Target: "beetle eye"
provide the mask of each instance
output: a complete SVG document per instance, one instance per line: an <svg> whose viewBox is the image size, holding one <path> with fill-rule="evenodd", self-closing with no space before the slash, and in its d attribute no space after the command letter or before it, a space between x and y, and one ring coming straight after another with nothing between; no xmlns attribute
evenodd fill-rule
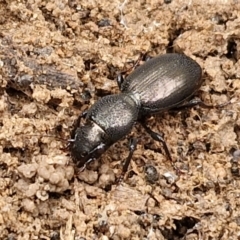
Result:
<svg viewBox="0 0 240 240"><path fill-rule="evenodd" d="M81 157L86 157L88 153L85 151L81 153Z"/></svg>

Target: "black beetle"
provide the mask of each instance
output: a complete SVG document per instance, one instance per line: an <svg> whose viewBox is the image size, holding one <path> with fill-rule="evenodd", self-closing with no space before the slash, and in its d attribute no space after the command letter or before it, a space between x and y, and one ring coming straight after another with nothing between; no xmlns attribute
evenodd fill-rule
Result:
<svg viewBox="0 0 240 240"><path fill-rule="evenodd" d="M118 78L118 83L121 93L103 97L99 100L78 118L76 125L72 133L72 138L70 141L70 150L73 158L79 167L85 167L87 163L98 158L113 144L125 136L130 132L136 121L140 121L148 133L156 140L162 142L166 153L171 160L171 157L166 144L161 136L148 128L143 120L145 116L162 112L170 109L188 107L201 103L204 105L201 101L193 101L183 105L183 103L191 97L200 87L202 83L202 70L198 63L185 55L181 54L172 53L158 56L149 60L137 68L123 80L123 78ZM124 166L123 173L127 171L128 166L133 153L136 147L136 139L131 141L129 155ZM81 124L81 118L85 118L85 124Z"/></svg>

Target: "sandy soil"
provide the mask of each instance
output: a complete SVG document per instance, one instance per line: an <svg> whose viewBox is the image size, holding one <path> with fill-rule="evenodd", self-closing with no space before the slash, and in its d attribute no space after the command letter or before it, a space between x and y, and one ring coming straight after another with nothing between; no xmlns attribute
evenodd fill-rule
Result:
<svg viewBox="0 0 240 240"><path fill-rule="evenodd" d="M47 1L33 0L1 0L0 5L0 198L0 239L50 239L54 240L89 239L230 239L240 239L240 184L238 164L240 157L239 149L240 137L240 27L240 2L236 0L183 1L179 0L124 1L51 0ZM159 144L153 141L138 124L131 134L138 137L139 143L129 170L122 184L118 185L112 184L120 174L123 162L128 153L128 138L115 144L97 161L92 164L83 172L79 172L72 160L66 147L74 121L80 113L99 98L119 91L115 80L117 73L130 67L138 58L140 54L147 52L153 56L169 52L182 52L196 60L203 69L204 84L196 95L209 104L220 104L230 100L232 103L220 109L203 109L198 107L177 113L165 113L149 120L149 126L156 131L163 132L173 158L184 173L177 175Z"/></svg>

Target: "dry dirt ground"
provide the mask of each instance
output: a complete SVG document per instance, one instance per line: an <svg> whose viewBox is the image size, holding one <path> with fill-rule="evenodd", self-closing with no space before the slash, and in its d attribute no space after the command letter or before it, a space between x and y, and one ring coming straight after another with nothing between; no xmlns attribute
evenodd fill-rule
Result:
<svg viewBox="0 0 240 240"><path fill-rule="evenodd" d="M35 0L0 0L0 189L0 239L50 239L54 240L89 239L235 239L240 239L240 175L238 170L240 134L240 1L208 0L204 1L190 0L141 0L137 1L51 0L47 1ZM121 185L112 184L121 172L123 162L128 153L128 138L115 144L97 161L89 165L85 171L79 172L66 147L74 121L80 113L99 98L119 91L115 80L117 73L131 67L141 54L148 52L152 56L169 52L177 52L184 53L198 62L203 69L204 84L196 95L209 104L232 103L219 109L204 109L197 107L176 113L165 113L150 119L148 123L154 131L163 132L173 158L182 172L179 176L171 165L160 145L152 140L140 126L136 125L131 134L137 137L139 142L128 173ZM153 177L149 171L155 167L157 171Z"/></svg>

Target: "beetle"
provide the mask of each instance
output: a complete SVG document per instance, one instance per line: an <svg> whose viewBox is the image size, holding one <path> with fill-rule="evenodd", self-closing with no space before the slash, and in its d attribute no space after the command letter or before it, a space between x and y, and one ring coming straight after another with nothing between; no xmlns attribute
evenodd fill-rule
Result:
<svg viewBox="0 0 240 240"><path fill-rule="evenodd" d="M128 75L125 80L121 77L118 78L118 85L121 92L122 93L104 96L96 102L85 112L80 115L71 134L70 145L71 156L78 166L84 169L87 163L99 158L110 146L127 135L132 129L135 123L139 121L152 138L162 143L165 151L169 159L172 160L167 146L161 135L151 130L146 124L144 120L148 115L157 114L172 109L190 107L199 104L206 105L200 101L187 101L199 89L202 84L202 70L199 64L189 57L183 54L173 53L168 53L152 58L141 65ZM126 172L137 143L136 139L132 139L129 146L130 151L123 168L123 174ZM84 125L81 119L85 119Z"/></svg>

